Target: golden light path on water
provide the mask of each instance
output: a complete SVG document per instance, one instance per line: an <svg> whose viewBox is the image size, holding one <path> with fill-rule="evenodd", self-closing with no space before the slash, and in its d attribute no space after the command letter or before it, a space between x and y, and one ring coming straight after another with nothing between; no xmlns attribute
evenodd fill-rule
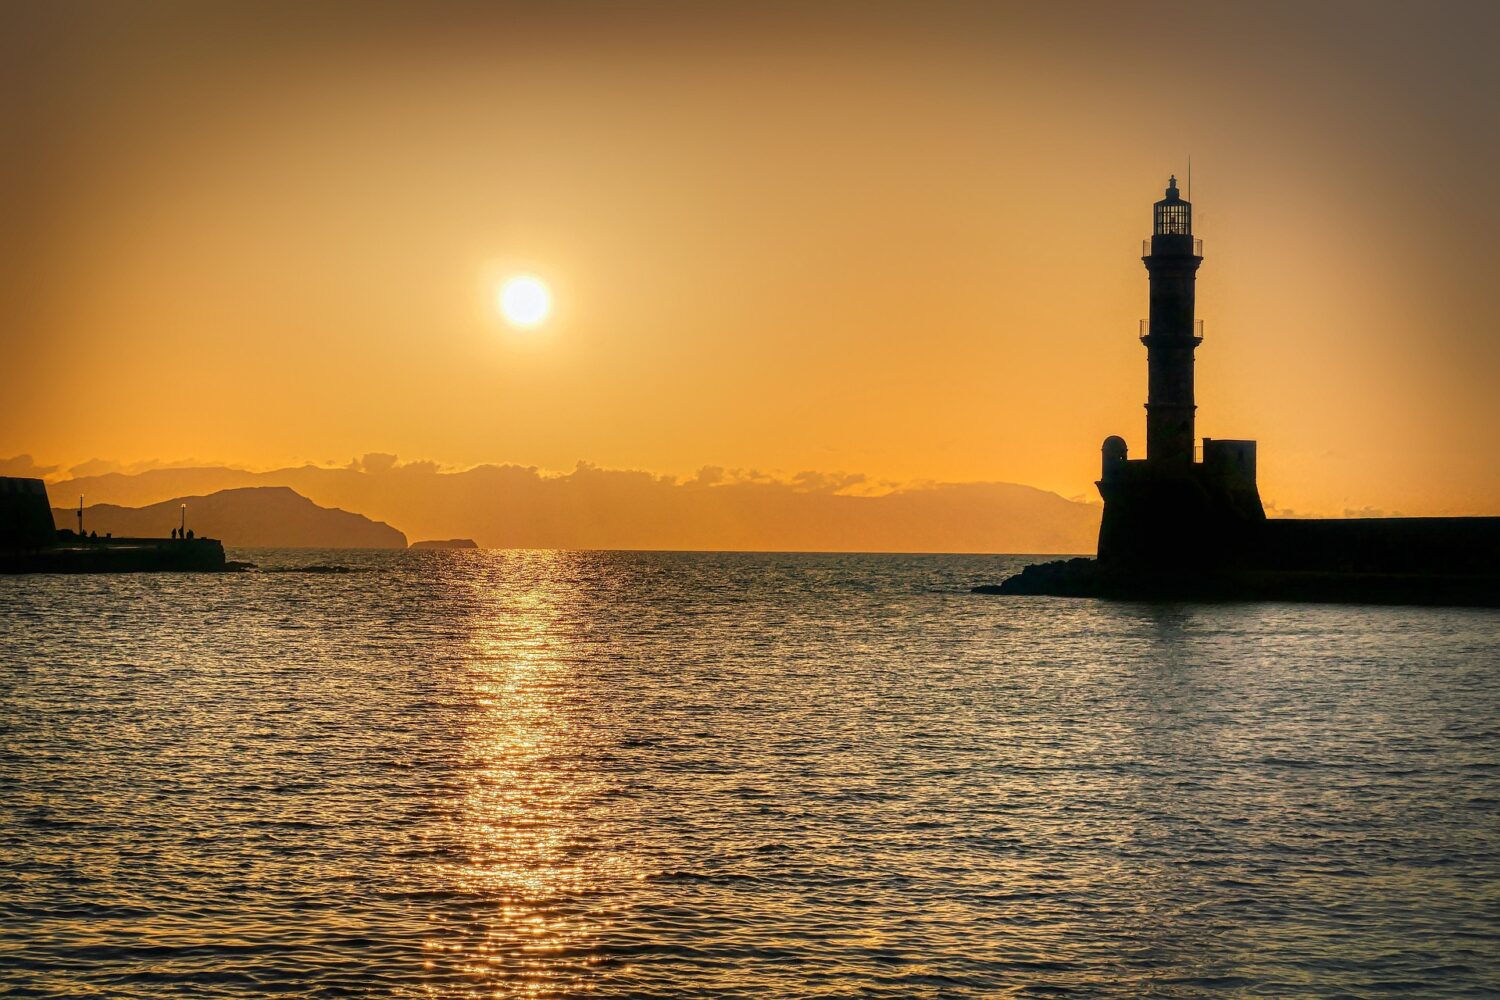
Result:
<svg viewBox="0 0 1500 1000"><path fill-rule="evenodd" d="M1500 734L1490 696L1500 683L1500 616L1477 610L1275 605L1147 605L975 598L966 589L1014 570L1014 558L551 552L284 552L245 552L263 571L226 577L0 578L0 631L7 643L0 700L0 991L68 997L380 996L446 998L967 998L1045 995L1108 997L1481 995L1500 979L1493 886L1500 884Z"/></svg>
<svg viewBox="0 0 1500 1000"><path fill-rule="evenodd" d="M471 584L475 613L469 623L473 653L467 669L474 704L464 723L467 783L458 823L463 861L452 866L451 878L466 891L496 904L491 927L439 929L426 946L505 996L575 995L589 989L589 969L601 961L594 947L609 927L609 919L589 918L557 902L587 898L640 874L620 852L593 852L590 813L609 804L599 775L576 766L586 734L572 717L576 707L579 608L564 571L565 554L535 551L518 557L533 584L522 590L476 578Z"/></svg>

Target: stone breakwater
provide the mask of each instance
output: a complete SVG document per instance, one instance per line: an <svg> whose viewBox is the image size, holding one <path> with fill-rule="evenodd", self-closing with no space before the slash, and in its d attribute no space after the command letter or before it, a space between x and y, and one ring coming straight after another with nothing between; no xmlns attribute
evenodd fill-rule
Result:
<svg viewBox="0 0 1500 1000"><path fill-rule="evenodd" d="M112 539L85 539L34 549L0 553L0 573L124 573L147 572L218 572L242 568L227 561L222 543L214 539Z"/></svg>
<svg viewBox="0 0 1500 1000"><path fill-rule="evenodd" d="M977 594L1098 598L1122 600L1250 600L1500 607L1500 574L1465 573L1441 574L1234 570L1158 573L1108 567L1095 559L1077 558L1031 565L998 584L987 584L970 588Z"/></svg>

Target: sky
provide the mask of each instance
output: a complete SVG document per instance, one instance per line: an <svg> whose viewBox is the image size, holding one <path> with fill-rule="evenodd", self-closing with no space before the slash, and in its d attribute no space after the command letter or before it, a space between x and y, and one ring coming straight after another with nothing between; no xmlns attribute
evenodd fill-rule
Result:
<svg viewBox="0 0 1500 1000"><path fill-rule="evenodd" d="M1013 482L1092 499L1102 438L1116 432L1144 451L1145 351L1136 339L1148 292L1139 248L1169 173L1188 174L1206 260L1199 274L1199 435L1259 439L1261 491L1274 513L1500 513L1500 467L1486 456L1500 417L1500 309L1493 290L1500 168L1500 7L1488 4L751 3L747 4L60 4L15 7L0 47L0 120L10 141L0 172L1 452L65 471L196 463L268 469L384 452L454 470L492 462L566 472L579 464L689 479L708 466L756 477L846 476L858 493L929 483ZM493 308L498 283L522 272L550 285L555 311L535 330L510 328Z"/></svg>

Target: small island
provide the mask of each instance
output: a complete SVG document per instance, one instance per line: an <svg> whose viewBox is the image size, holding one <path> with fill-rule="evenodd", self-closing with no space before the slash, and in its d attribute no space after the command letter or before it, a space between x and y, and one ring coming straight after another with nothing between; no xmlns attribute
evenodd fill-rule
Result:
<svg viewBox="0 0 1500 1000"><path fill-rule="evenodd" d="M442 540L428 540L418 541L411 544L410 549L438 550L451 549L477 549L481 547L473 540L465 538Z"/></svg>

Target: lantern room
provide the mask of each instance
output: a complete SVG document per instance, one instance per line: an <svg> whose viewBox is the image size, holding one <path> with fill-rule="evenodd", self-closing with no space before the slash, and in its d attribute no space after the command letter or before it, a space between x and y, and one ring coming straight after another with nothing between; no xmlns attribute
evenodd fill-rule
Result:
<svg viewBox="0 0 1500 1000"><path fill-rule="evenodd" d="M1188 236L1192 234L1191 217L1191 204L1180 197L1175 175L1173 175L1166 190L1166 197L1154 204L1154 235L1171 235Z"/></svg>

